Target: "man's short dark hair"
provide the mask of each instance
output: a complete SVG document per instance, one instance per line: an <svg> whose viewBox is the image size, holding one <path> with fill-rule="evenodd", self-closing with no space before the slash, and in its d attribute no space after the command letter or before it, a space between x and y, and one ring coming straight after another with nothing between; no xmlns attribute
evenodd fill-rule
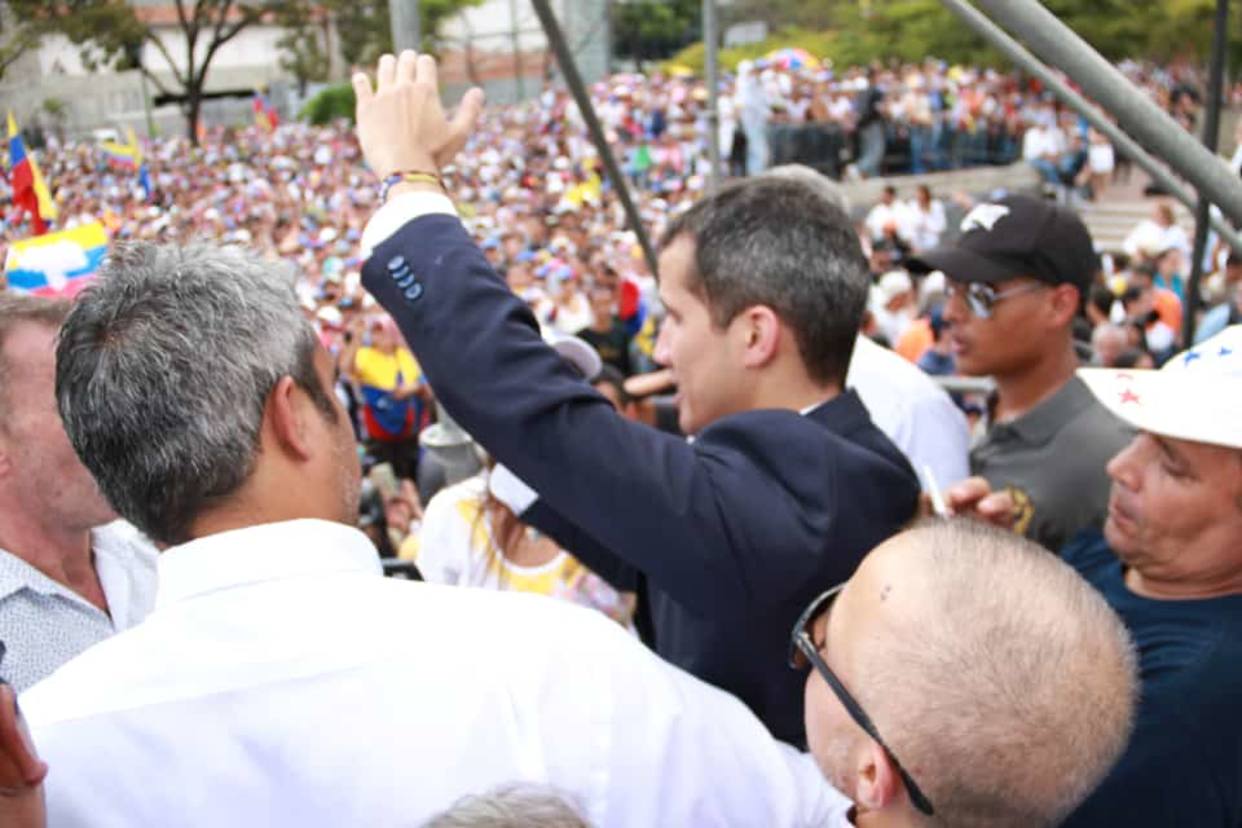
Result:
<svg viewBox="0 0 1242 828"><path fill-rule="evenodd" d="M670 225L662 241L662 250L684 235L695 243L695 264L689 287L703 297L715 324L722 328L747 307L761 304L771 308L792 330L808 373L817 382L843 382L866 304L869 280L868 269L855 231L847 215L806 184L795 180L763 178L741 182L697 203Z"/></svg>
<svg viewBox="0 0 1242 828"><path fill-rule="evenodd" d="M632 399L626 390L624 384L625 378L621 371L611 364L603 363L599 372L591 381L592 386L609 385L615 390L622 407L628 405Z"/></svg>

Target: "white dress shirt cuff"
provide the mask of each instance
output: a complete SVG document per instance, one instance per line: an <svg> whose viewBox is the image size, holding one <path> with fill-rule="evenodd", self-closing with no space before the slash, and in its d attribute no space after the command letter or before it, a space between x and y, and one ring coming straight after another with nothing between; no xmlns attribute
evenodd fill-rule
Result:
<svg viewBox="0 0 1242 828"><path fill-rule="evenodd" d="M407 191L394 196L378 209L365 226L361 240L361 253L364 260L369 259L376 247L393 235L407 223L422 216L433 214L457 215L453 202L444 194L425 191Z"/></svg>
<svg viewBox="0 0 1242 828"><path fill-rule="evenodd" d="M489 489L494 496L513 511L515 515L520 515L532 506L538 498L538 494L513 473L501 464L496 464L489 476L488 483Z"/></svg>

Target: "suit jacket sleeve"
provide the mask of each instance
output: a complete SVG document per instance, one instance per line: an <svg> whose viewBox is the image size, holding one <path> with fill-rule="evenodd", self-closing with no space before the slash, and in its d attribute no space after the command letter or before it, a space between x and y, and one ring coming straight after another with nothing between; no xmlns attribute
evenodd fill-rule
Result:
<svg viewBox="0 0 1242 828"><path fill-rule="evenodd" d="M760 590L786 588L790 572L759 554L771 532L823 531L825 526L808 526L789 495L757 475L770 460L771 448L763 443L792 436L739 433L740 440L701 438L696 444L623 419L540 338L533 315L491 268L455 216L427 215L411 221L376 246L363 271L363 284L396 320L445 408L481 445L541 495L547 505L691 610L705 613L746 600ZM792 412L783 412L787 422L803 420Z"/></svg>

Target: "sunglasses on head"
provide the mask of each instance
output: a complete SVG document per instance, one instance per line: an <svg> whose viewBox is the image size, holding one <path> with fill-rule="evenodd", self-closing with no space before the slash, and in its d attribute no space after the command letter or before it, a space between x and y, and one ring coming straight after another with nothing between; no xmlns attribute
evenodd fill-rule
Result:
<svg viewBox="0 0 1242 828"><path fill-rule="evenodd" d="M975 317L983 319L989 319L996 305L1003 300L1047 288L1049 285L1042 283L1023 284L1002 291L989 284L981 282L962 282L947 279L945 287L947 300L961 296Z"/></svg>
<svg viewBox="0 0 1242 828"><path fill-rule="evenodd" d="M855 723L882 748L901 778L912 803L919 811L929 816L934 815L934 810L930 801L911 777L880 735L876 726L860 704L824 660L814 640L812 630L817 621L829 612L835 599L845 586L844 582L823 593L813 600L802 614L792 631L788 665L795 670L805 669L808 663L819 673Z"/></svg>

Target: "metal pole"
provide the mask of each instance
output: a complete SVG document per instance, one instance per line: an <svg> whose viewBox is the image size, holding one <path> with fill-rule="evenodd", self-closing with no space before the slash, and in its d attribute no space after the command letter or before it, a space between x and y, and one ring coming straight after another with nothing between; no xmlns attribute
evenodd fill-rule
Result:
<svg viewBox="0 0 1242 828"><path fill-rule="evenodd" d="M139 72L145 119L148 137L153 138L156 136L151 104L146 75L140 67Z"/></svg>
<svg viewBox="0 0 1242 828"><path fill-rule="evenodd" d="M390 22L394 54L406 49L421 51L422 45L419 0L389 0Z"/></svg>
<svg viewBox="0 0 1242 828"><path fill-rule="evenodd" d="M520 49L520 41L518 27L518 14L516 0L510 0L510 19L511 27L510 32L511 38L516 89L516 102L524 101L526 97L522 56Z"/></svg>
<svg viewBox="0 0 1242 828"><path fill-rule="evenodd" d="M703 0L702 9L703 33L706 58L706 79L708 98L707 122L708 126L708 155L710 168L708 184L708 194L716 192L720 186L721 176L721 159L719 135L719 117L718 98L719 76L718 56L719 40L716 0Z"/></svg>
<svg viewBox="0 0 1242 828"><path fill-rule="evenodd" d="M1242 223L1242 179L1232 175L1223 161L1205 148L1135 87L1114 67L1036 0L977 0L979 6L998 22L1013 32L1046 62L1061 69L1093 99L1116 117L1120 125L1162 158L1235 222Z"/></svg>
<svg viewBox="0 0 1242 828"><path fill-rule="evenodd" d="M622 204L630 229L634 231L639 241L651 273L655 275L658 271L656 256L628 188L627 183L618 166L609 146L572 54L547 0L531 0L554 52L561 71L585 122L597 151L604 163L605 169Z"/></svg>
<svg viewBox="0 0 1242 828"><path fill-rule="evenodd" d="M965 0L941 0L942 4L956 15L1016 65L1037 78L1063 101L1084 117L1092 126L1109 138L1119 152L1129 157L1149 174L1155 182L1173 197L1192 209L1197 207L1196 197L1161 164L1103 114L1098 107L1081 96L1026 49ZM1242 238L1224 218L1214 214L1211 218L1212 227L1232 246L1242 253Z"/></svg>
<svg viewBox="0 0 1242 828"><path fill-rule="evenodd" d="M1223 79L1226 59L1228 6L1228 0L1217 0L1217 6L1203 138L1204 147L1211 153L1216 156L1219 134L1220 112L1223 92ZM1196 227L1190 278L1186 288L1186 298L1183 323L1184 341L1187 346L1193 345L1197 314L1200 303L1200 286L1203 275L1203 261L1207 240L1211 203L1207 197L1201 194L1196 214Z"/></svg>

